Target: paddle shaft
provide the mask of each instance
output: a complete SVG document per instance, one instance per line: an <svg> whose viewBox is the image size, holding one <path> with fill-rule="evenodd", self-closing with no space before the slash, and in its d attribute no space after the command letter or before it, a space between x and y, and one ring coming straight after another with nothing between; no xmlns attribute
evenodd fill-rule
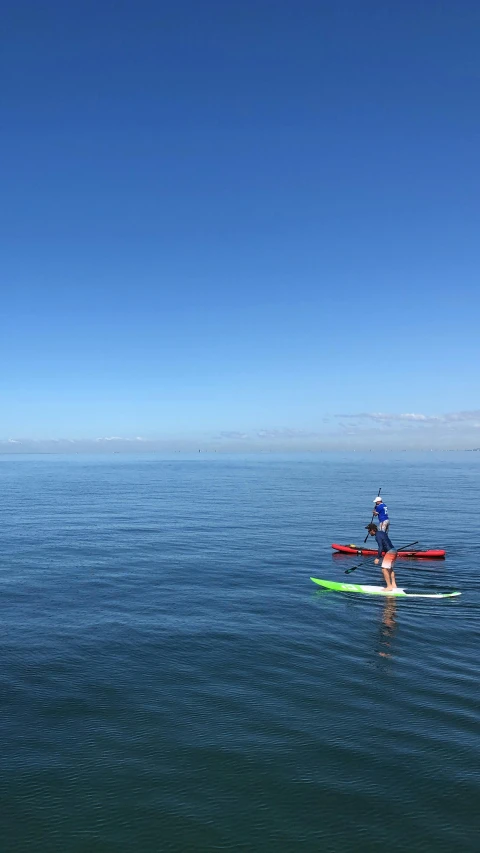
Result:
<svg viewBox="0 0 480 853"><path fill-rule="evenodd" d="M364 540L364 544L366 543L369 535L368 531L367 534ZM372 513L372 516L371 523L373 523L375 515L375 513ZM381 488L380 486L377 497L380 497L381 493Z"/></svg>
<svg viewBox="0 0 480 853"><path fill-rule="evenodd" d="M377 559L379 558L374 556L367 559L363 561L359 564L345 571L344 574L348 574L354 571L366 563L373 559ZM417 541L401 547L395 550L402 551L406 550L414 545L418 544L418 539Z"/></svg>

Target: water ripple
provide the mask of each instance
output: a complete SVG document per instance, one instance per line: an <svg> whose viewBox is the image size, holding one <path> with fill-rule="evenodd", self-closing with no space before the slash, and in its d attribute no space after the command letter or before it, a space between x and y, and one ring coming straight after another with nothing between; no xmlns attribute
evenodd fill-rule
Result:
<svg viewBox="0 0 480 853"><path fill-rule="evenodd" d="M121 851L291 850L374 853L385 849L423 853L478 850L478 652L480 587L474 555L480 543L480 530L461 512L466 500L473 506L479 497L478 454L323 455L165 459L160 457L52 457L0 460L4 507L0 579L2 598L2 688L1 695L3 849L10 851ZM332 556L330 542L359 540L379 482L383 483L392 515L392 538L397 545L419 538L424 546L447 547L446 561L397 564L401 584L434 589L460 587L462 597L445 601L373 599L314 590L309 575L341 579L354 558ZM379 578L379 570L368 564L357 572L365 583Z"/></svg>

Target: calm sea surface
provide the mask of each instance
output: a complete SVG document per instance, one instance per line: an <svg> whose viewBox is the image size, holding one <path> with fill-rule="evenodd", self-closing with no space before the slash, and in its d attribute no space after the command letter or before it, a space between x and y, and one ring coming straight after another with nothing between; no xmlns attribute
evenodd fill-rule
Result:
<svg viewBox="0 0 480 853"><path fill-rule="evenodd" d="M214 454L163 456L0 457L2 539L0 571L1 605L1 851L77 853L234 850L271 851L477 853L480 848L479 645L480 609L480 453L348 454L233 456ZM391 512L391 538L397 547L419 538L423 546L446 547L446 561L397 563L398 582L416 589L461 589L462 597L442 600L391 600L323 592L310 583L309 576L340 580L355 558L332 556L330 542L361 543L379 484ZM379 569L367 565L350 578L365 582L380 580Z"/></svg>

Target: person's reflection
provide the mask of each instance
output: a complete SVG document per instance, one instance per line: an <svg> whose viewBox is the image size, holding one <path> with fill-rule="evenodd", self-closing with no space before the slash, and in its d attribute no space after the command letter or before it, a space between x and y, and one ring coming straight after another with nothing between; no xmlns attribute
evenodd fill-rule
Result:
<svg viewBox="0 0 480 853"><path fill-rule="evenodd" d="M396 617L396 601L394 596L386 596L382 616L382 623L380 629L379 646L378 653L381 657L390 658L392 653L391 648L397 624Z"/></svg>

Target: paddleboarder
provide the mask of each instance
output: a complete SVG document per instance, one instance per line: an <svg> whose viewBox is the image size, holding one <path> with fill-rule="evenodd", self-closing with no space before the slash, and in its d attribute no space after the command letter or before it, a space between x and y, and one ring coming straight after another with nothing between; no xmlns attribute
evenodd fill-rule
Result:
<svg viewBox="0 0 480 853"><path fill-rule="evenodd" d="M379 522L378 527L380 531L387 533L389 528L390 522L388 513L388 509L380 496L377 496L374 500L374 509L373 514L377 516Z"/></svg>
<svg viewBox="0 0 480 853"><path fill-rule="evenodd" d="M397 589L395 575L393 569L394 564L397 558L397 553L388 535L385 531L378 529L377 525L372 522L366 528L370 536L375 537L378 547L378 556L374 561L377 566L384 552L384 554L381 566L386 585L387 591Z"/></svg>

